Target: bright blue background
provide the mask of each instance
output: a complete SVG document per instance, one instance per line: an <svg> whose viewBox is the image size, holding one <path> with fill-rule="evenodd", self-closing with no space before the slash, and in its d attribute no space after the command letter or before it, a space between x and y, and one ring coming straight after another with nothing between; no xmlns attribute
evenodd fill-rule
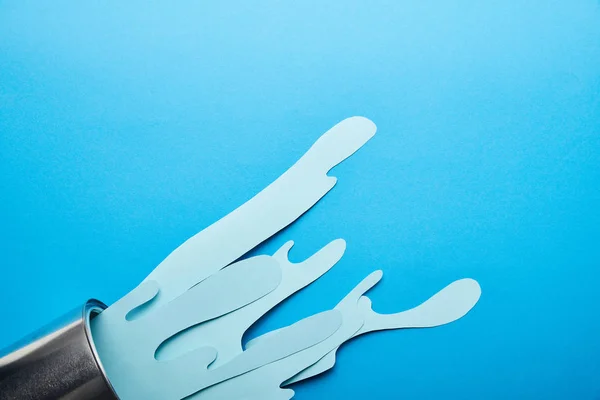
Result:
<svg viewBox="0 0 600 400"><path fill-rule="evenodd" d="M259 250L270 253L289 238L298 241L291 257L299 262L333 238L342 237L349 243L345 257L332 272L288 302L252 331L256 334L330 307L374 268L384 269L384 280L372 294L376 310L389 313L417 304L456 278L473 277L481 283L484 295L474 311L458 323L432 330L384 332L359 339L342 349L335 371L297 388L297 399L363 398L382 399L598 399L600 395L600 2L595 0L531 1L211 1L153 2L0 0L0 348L91 296L111 303L128 291L181 242L250 198L292 164L323 132L345 117L362 114L378 124L378 134L358 154L333 171L340 181L334 190L299 222Z"/></svg>

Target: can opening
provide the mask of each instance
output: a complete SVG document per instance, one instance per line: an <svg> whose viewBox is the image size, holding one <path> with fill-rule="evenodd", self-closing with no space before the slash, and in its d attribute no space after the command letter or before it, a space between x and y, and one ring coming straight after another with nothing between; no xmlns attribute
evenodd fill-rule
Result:
<svg viewBox="0 0 600 400"><path fill-rule="evenodd" d="M85 331L88 343L94 357L97 366L107 387L111 390L115 397L118 398L107 376L94 342L91 326L91 320L96 317L108 307L103 303L94 299L86 301L83 312L83 316L85 323Z"/></svg>

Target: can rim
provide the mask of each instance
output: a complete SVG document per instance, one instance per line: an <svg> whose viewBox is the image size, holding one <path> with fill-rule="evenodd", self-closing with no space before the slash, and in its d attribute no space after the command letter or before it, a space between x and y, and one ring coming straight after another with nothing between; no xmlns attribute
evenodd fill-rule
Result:
<svg viewBox="0 0 600 400"><path fill-rule="evenodd" d="M91 326L91 320L102 312L108 307L104 303L96 299L89 299L84 305L82 313L82 317L84 322L84 328L86 339L94 357L94 360L102 376L103 380L117 400L118 397L114 388L109 380L94 343Z"/></svg>

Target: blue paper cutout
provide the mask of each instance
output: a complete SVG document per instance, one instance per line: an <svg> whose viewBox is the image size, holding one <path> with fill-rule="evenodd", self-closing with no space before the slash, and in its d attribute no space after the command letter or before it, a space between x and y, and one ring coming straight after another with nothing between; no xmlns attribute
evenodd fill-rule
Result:
<svg viewBox="0 0 600 400"><path fill-rule="evenodd" d="M346 246L345 241L339 239L330 243L310 258L301 263L295 264L288 261L288 253L293 245L292 241L287 242L273 255L273 259L279 263L282 276L281 282L277 288L262 298L229 314L189 329L172 338L157 350L157 359L170 359L201 346L212 346L218 349L219 356L211 368L218 366L228 361L242 352L242 337L249 327L276 305L294 293L320 277L337 263L344 253Z"/></svg>
<svg viewBox="0 0 600 400"><path fill-rule="evenodd" d="M188 396L197 392L201 398L205 396L201 390L242 375L259 368L288 358L308 348L312 348L328 339L338 331L342 323L342 314L335 309L311 316L280 330L252 348L245 351L229 362L218 368L206 371L196 382L188 381L190 385L186 390Z"/></svg>
<svg viewBox="0 0 600 400"><path fill-rule="evenodd" d="M465 315L477 302L481 294L479 285L473 279L465 279L453 282L419 306L400 313L385 315L375 313L371 308L371 300L364 296L356 297L356 293L363 293L381 279L381 271L377 271L368 277L334 308L341 311L344 318L342 327L329 339L315 346L275 363L268 365L232 380L205 390L205 397L196 397L204 400L232 398L236 399L248 394L266 400L283 398L291 392L275 390L281 386L309 378L325 371L335 365L335 352L346 341L361 334L384 329L417 328L439 326L453 321ZM251 349L278 332L274 331L248 342L247 348Z"/></svg>
<svg viewBox="0 0 600 400"><path fill-rule="evenodd" d="M378 330L437 326L459 319L474 306L480 295L479 284L469 279L456 281L414 309L390 315L379 315L371 309L371 301L363 295L381 279L382 271L373 272L358 285L333 309L302 320L290 326L270 332L250 342L242 349L241 339L247 329L274 306L320 277L337 263L345 251L345 241L337 239L300 264L292 264L287 255L294 242L285 243L273 256L256 256L228 265L248 251L298 218L330 190L337 180L326 173L362 146L375 132L375 124L363 117L352 117L341 122L324 134L299 161L274 182L241 207L189 239L172 253L135 289L102 313L92 321L92 334L102 362L121 400L177 400L182 399L281 400L293 397L293 390L281 387L316 375L334 366L336 350L345 342L361 334Z"/></svg>
<svg viewBox="0 0 600 400"><path fill-rule="evenodd" d="M144 382L154 375L161 379L192 363L194 358L187 354L182 357L167 363L160 363L154 359L155 350L164 340L191 326L210 320L231 312L268 294L278 286L281 279L279 264L271 257L259 256L236 263L201 282L176 299L132 321L127 321L125 317L132 309L159 296L160 291L157 282L147 280L92 321L92 330L94 341L102 362L118 395L123 399L132 398L139 398L139 382L133 385L131 381ZM197 365L202 365L210 358L207 354L215 354L205 367L216 358L216 349L210 347L193 351L199 359Z"/></svg>
<svg viewBox="0 0 600 400"><path fill-rule="evenodd" d="M326 175L332 168L350 156L362 146L375 134L376 128L372 121L362 117L352 117L342 121L323 134L299 161L261 192L237 209L189 239L169 255L146 279L158 281L161 288L160 304L170 301L184 292L193 285L218 271L245 254L250 250L294 221L320 200L336 184L337 178Z"/></svg>
<svg viewBox="0 0 600 400"><path fill-rule="evenodd" d="M236 378L208 388L191 398L204 400L229 399L237 399L250 394L255 395L270 393L279 393L273 390L276 389L287 380L315 363L328 353L349 339L363 326L364 316L369 306L362 296L367 291L371 288L380 280L382 275L381 271L376 271L368 276L347 295L335 308L342 315L342 325L335 333L322 342L303 351L256 369ZM263 336L247 347L247 352L279 334L279 330Z"/></svg>
<svg viewBox="0 0 600 400"><path fill-rule="evenodd" d="M472 279L462 279L452 283L420 305L412 309L394 314L378 314L371 309L371 301L366 296L364 301L369 307L364 317L364 323L361 328L353 337L380 330L415 328L426 328L439 326L453 322L462 317L474 307L481 295L480 285ZM288 385L312 377L331 369L335 364L338 347L316 363L285 382Z"/></svg>

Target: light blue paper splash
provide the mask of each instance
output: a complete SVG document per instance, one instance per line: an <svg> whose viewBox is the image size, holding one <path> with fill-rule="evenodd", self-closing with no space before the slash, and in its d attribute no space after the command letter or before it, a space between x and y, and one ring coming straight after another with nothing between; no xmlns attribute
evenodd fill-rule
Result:
<svg viewBox="0 0 600 400"><path fill-rule="evenodd" d="M315 376L334 366L336 352L343 343L361 334L385 329L422 328L442 325L460 319L477 303L481 292L478 283L470 279L455 281L420 306L397 314L381 315L372 310L370 300L363 295L381 280L383 271L375 271L358 284L334 309L317 314L252 340L243 349L242 338L248 328L274 307L330 270L343 256L347 245L343 239L334 240L303 262L291 263L287 256L294 242L287 242L271 256L261 255L236 261L247 252L294 221L321 199L337 182L326 173L358 149L375 134L375 125L366 118L352 117L341 122L324 134L297 163L274 182L242 206L188 240L167 257L140 285L102 313L92 321L92 333L100 358L117 393L122 400L239 399L279 400L293 398L293 390L280 387Z"/></svg>
<svg viewBox="0 0 600 400"><path fill-rule="evenodd" d="M201 392L194 398L215 400L220 399L240 399L249 395L253 398L268 400L293 397L293 390L278 390L281 386L312 377L332 367L335 363L335 353L342 344L352 338L365 333L383 329L420 328L439 326L453 321L463 316L477 303L481 292L479 286L474 280L465 279L454 282L419 306L404 312L388 315L381 315L372 311L370 299L362 295L380 281L382 275L382 271L376 271L366 278L335 307L343 316L342 327L333 335L321 343L289 357L250 372L237 378L209 388ZM248 343L249 349L262 343L279 331L273 331Z"/></svg>
<svg viewBox="0 0 600 400"><path fill-rule="evenodd" d="M414 328L427 328L439 326L453 322L462 317L475 306L481 296L481 290L478 283L474 280L466 278L452 283L423 303L415 308L394 314L379 314L372 310L370 298L362 297L365 307L363 326L354 334L352 338L371 332L382 330ZM317 362L291 378L285 381L284 386L318 375L334 367L336 360L336 353L340 346L338 346ZM258 338L248 343L250 345L262 338Z"/></svg>
<svg viewBox="0 0 600 400"><path fill-rule="evenodd" d="M294 221L321 199L336 183L336 178L326 175L330 170L355 152L375 134L376 128L374 123L364 117L351 117L340 122L320 137L301 159L275 181L247 202L229 214L189 239L170 254L146 279L158 281L162 292L159 304L167 302L180 295L196 283L201 281L237 259Z"/></svg>
<svg viewBox="0 0 600 400"><path fill-rule="evenodd" d="M346 245L343 240L339 239L330 243L314 255L302 263L294 264L288 260L288 253L293 245L291 241L286 243L273 255L273 259L280 264L282 280L276 289L254 302L233 312L184 331L168 340L157 349L156 358L160 360L172 359L177 356L182 355L198 347L202 344L213 346L219 349L219 357L210 367L214 367L228 361L242 352L242 337L249 327L272 308L294 293L317 279L331 268L343 255Z"/></svg>

